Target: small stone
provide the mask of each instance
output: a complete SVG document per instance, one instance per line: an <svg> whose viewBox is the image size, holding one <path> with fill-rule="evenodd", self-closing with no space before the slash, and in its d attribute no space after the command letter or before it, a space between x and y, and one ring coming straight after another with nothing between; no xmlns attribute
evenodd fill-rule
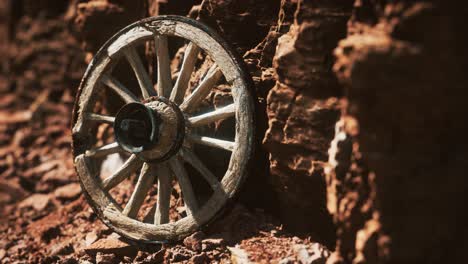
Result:
<svg viewBox="0 0 468 264"><path fill-rule="evenodd" d="M18 179L7 180L3 179L0 182L0 204L6 203L23 199L26 195L26 191L24 191L19 183Z"/></svg>
<svg viewBox="0 0 468 264"><path fill-rule="evenodd" d="M136 248L116 238L107 238L98 240L89 246L83 249L88 255L95 255L99 252L106 254L115 254L118 256L123 256L136 255L137 251Z"/></svg>
<svg viewBox="0 0 468 264"><path fill-rule="evenodd" d="M50 255L54 255L52 256L59 255L67 255L73 253L74 249L73 250L73 246L70 241L65 241L65 242L54 244L51 246Z"/></svg>
<svg viewBox="0 0 468 264"><path fill-rule="evenodd" d="M49 241L54 238L58 236L60 233L60 227L63 223L57 215L52 214L37 221L32 223L28 226L28 230L31 234L33 237L37 237L40 238L45 241Z"/></svg>
<svg viewBox="0 0 468 264"><path fill-rule="evenodd" d="M85 245L88 246L95 242L98 238L98 237L95 231L93 231L91 232L87 234L86 233L85 241Z"/></svg>
<svg viewBox="0 0 468 264"><path fill-rule="evenodd" d="M119 263L119 261L116 256L115 254L105 254L101 252L98 252L96 255L96 264L115 264Z"/></svg>
<svg viewBox="0 0 468 264"><path fill-rule="evenodd" d="M153 253L144 252L140 250L134 260L129 262L131 263L144 264L158 263L162 263L164 260L164 259L166 251L167 250L163 249L157 252Z"/></svg>
<svg viewBox="0 0 468 264"><path fill-rule="evenodd" d="M174 253L171 259L171 262L179 262L187 260L191 257L188 255L177 252L175 253Z"/></svg>
<svg viewBox="0 0 468 264"><path fill-rule="evenodd" d="M78 260L72 257L70 257L65 259L60 263L63 264L78 264L79 262Z"/></svg>
<svg viewBox="0 0 468 264"><path fill-rule="evenodd" d="M238 247L228 247L229 252L230 250L231 256L231 261L234 263L250 263L248 253L244 250Z"/></svg>
<svg viewBox="0 0 468 264"><path fill-rule="evenodd" d="M32 208L37 211L41 211L45 209L50 203L50 196L46 194L34 194L29 197L23 200L18 206L20 209L27 208Z"/></svg>
<svg viewBox="0 0 468 264"><path fill-rule="evenodd" d="M134 261L132 260L133 259L127 256L124 256L123 259L123 263L134 263Z"/></svg>
<svg viewBox="0 0 468 264"><path fill-rule="evenodd" d="M79 262L79 264L94 264L92 262L86 259L80 259Z"/></svg>
<svg viewBox="0 0 468 264"><path fill-rule="evenodd" d="M314 244L310 245L297 244L292 247L296 254L296 258L302 263L319 264L325 263L330 255L330 252L324 247L318 243L312 243Z"/></svg>
<svg viewBox="0 0 468 264"><path fill-rule="evenodd" d="M205 234L202 232L200 231L195 233L190 236L185 238L183 242L184 246L185 246L193 251L195 251L200 252L202 249L202 239L205 238Z"/></svg>
<svg viewBox="0 0 468 264"><path fill-rule="evenodd" d="M207 263L209 262L209 258L205 252L201 252L203 253L194 256L190 259L190 263L199 264Z"/></svg>
<svg viewBox="0 0 468 264"><path fill-rule="evenodd" d="M78 197L81 193L81 189L79 184L77 183L71 183L64 186L60 187L55 190L54 194L57 199L64 200L72 200Z"/></svg>
<svg viewBox="0 0 468 264"><path fill-rule="evenodd" d="M208 239L204 239L202 242L202 249L203 251L215 249L216 248L225 245L225 240L222 238L212 238Z"/></svg>

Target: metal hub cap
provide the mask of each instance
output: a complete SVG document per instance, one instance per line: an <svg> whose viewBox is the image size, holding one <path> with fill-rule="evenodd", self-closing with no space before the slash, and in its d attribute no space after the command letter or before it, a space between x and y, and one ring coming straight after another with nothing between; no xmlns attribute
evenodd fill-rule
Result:
<svg viewBox="0 0 468 264"><path fill-rule="evenodd" d="M175 154L180 148L183 142L185 131L185 123L183 115L178 106L165 98L156 96L145 100L144 104L135 102L124 105L117 113L114 124L114 129L117 142L122 148L139 156L141 160L152 161L162 161L166 160Z"/></svg>

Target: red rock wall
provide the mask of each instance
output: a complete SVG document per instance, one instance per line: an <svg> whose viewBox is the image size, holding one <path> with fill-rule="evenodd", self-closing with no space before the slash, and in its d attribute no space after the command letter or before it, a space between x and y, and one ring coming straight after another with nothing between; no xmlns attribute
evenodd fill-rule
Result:
<svg viewBox="0 0 468 264"><path fill-rule="evenodd" d="M333 258L339 262L373 263L389 261L393 263L445 263L462 261L462 253L467 248L464 210L468 183L465 176L467 171L466 130L466 112L464 95L467 84L463 72L466 67L466 39L462 22L466 15L466 6L460 5L453 9L449 3L440 1L356 1L352 19L349 24L348 37L341 42L335 52L337 59L334 69L341 82L345 85L345 96L349 102L343 109L344 114L353 117L344 120L349 139L339 141L338 170L334 173L329 174L329 207L334 214L338 230L338 250ZM357 120L359 129L352 118Z"/></svg>
<svg viewBox="0 0 468 264"><path fill-rule="evenodd" d="M267 97L269 126L264 139L264 145L270 154L271 180L273 187L278 194L280 217L287 226L298 232L312 233L314 238L331 246L334 242L334 229L331 218L326 209L326 194L324 176L324 170L328 156L327 152L334 135L335 124L340 115L339 100L342 90L331 69L333 62L332 52L339 40L346 35L346 25L352 6L352 1L298 1L293 22L288 32L280 37L273 60L276 84Z"/></svg>

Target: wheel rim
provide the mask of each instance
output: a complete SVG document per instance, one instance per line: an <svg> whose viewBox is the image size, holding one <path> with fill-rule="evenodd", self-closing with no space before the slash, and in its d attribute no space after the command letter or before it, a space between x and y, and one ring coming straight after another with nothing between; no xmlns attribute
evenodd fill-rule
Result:
<svg viewBox="0 0 468 264"><path fill-rule="evenodd" d="M129 238L149 242L178 240L190 234L213 218L229 199L233 197L246 175L249 161L252 155L254 131L252 98L249 89L250 82L238 59L231 50L213 31L196 21L187 18L174 16L161 16L136 22L119 32L102 47L89 66L83 79L75 106L72 130L75 164L81 185L88 200L100 218L115 231ZM207 167L194 151L194 145L202 145L231 153L225 174L217 177ZM207 113L193 114L222 77L231 88L232 102ZM197 129L228 118L235 118L235 134L233 142L205 136L197 133ZM170 73L168 37L178 37L188 41L178 76L173 84ZM157 84L155 89L136 47L148 41L154 41L157 58ZM112 76L113 67L123 59L127 61L136 77L142 99ZM102 89L110 90L125 103L116 117L95 112ZM105 179L100 179L96 161L111 154L122 152L130 153L124 164ZM172 191L171 174L176 179L182 193L186 216L172 223L169 218L169 205ZM184 164L188 164L198 172L213 190L211 196L201 205L194 193L189 175ZM140 169L132 195L122 208L109 192L110 191ZM157 195L153 222L148 224L136 217L155 179L157 183ZM214 63L192 92L188 93L190 78L201 51ZM91 146L96 137L93 127L97 124L114 124L115 142L99 146ZM134 134L122 128L144 128L140 138L145 143L131 141ZM133 115L127 108L147 109L149 114ZM151 138L155 130L159 131L155 138Z"/></svg>

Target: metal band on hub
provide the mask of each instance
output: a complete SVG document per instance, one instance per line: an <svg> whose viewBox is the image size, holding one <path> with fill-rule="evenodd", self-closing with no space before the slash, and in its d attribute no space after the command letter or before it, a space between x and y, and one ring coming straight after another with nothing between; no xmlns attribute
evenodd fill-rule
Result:
<svg viewBox="0 0 468 264"><path fill-rule="evenodd" d="M125 105L118 111L114 125L116 140L122 148L139 156L142 160L154 162L158 162L166 160L175 154L180 148L183 142L185 134L185 120L183 115L178 106L174 103L163 97L152 97L144 101L144 104L138 103L129 103Z"/></svg>

